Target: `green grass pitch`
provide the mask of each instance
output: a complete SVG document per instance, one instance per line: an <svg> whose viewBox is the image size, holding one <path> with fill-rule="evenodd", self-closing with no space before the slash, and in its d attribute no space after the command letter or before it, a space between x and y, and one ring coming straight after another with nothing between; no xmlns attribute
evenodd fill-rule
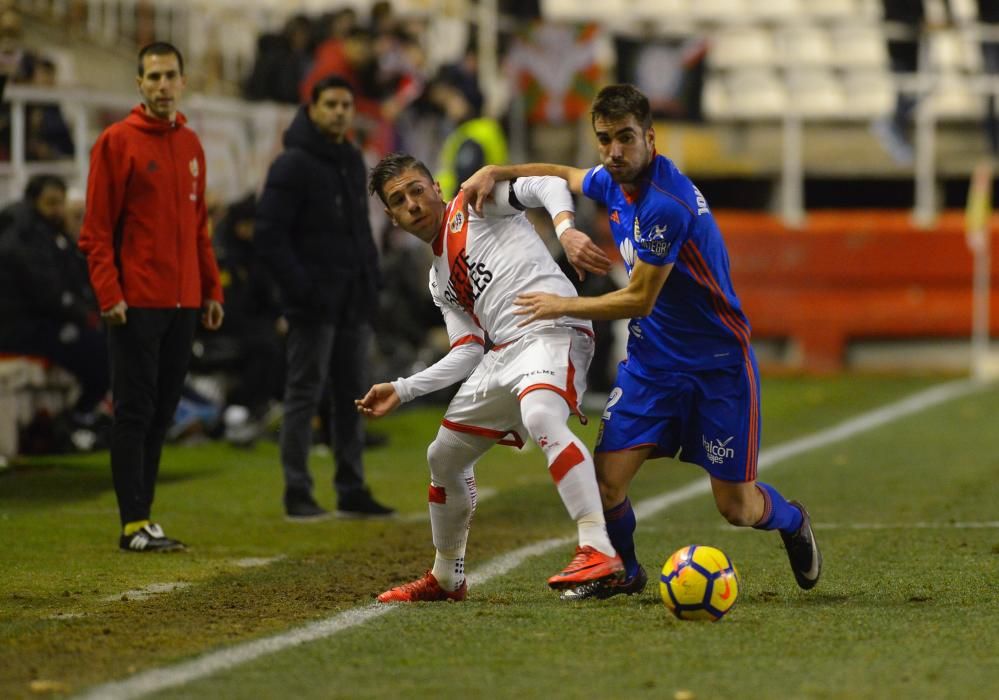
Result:
<svg viewBox="0 0 999 700"><path fill-rule="evenodd" d="M636 537L640 557L653 575L672 551L688 543L710 544L726 551L739 569L742 589L734 610L717 624L677 622L660 602L655 577L642 597L561 603L543 582L571 556L571 545L559 546L471 589L467 603L407 605L323 639L285 649L154 694L179 698L379 698L477 695L492 698L983 698L999 696L999 392L995 385L777 464L760 477L808 505L825 559L823 579L811 593L796 588L778 535L727 527L706 495L696 496L640 521ZM287 524L281 508L281 478L275 445L263 442L248 452L219 444L170 448L165 455L154 513L169 533L190 543L190 551L179 555L138 555L117 552L117 518L106 454L24 460L0 475L0 697L68 696L96 686L295 629L349 611L370 607L377 592L421 574L434 560L426 511L426 446L436 430L441 408L419 407L384 420L378 428L391 436L390 446L365 454L374 494L401 511L396 521ZM466 564L471 572L501 555L544 539L569 537L574 533L537 451L496 447L481 461L476 473L483 498L472 526ZM805 436L943 381L939 378L840 377L823 379L766 378L763 385L764 449ZM645 464L635 483L632 500L641 501L703 478L698 468L665 459ZM330 459L312 459L319 501L332 506ZM592 445L596 420L579 432Z"/></svg>

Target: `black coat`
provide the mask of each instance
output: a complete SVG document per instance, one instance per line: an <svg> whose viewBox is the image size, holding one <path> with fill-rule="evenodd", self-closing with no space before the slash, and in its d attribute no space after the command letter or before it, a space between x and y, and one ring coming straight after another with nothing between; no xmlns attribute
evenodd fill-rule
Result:
<svg viewBox="0 0 999 700"><path fill-rule="evenodd" d="M376 309L379 280L378 253L370 231L365 165L359 150L347 141L337 144L324 137L314 126L303 105L284 136L285 151L272 162L258 206L253 240L258 252L272 273L281 293L284 312L290 319L314 320L351 325L370 320Z"/></svg>
<svg viewBox="0 0 999 700"><path fill-rule="evenodd" d="M0 337L15 336L23 331L24 326L44 321L76 324L93 328L98 325L98 309L89 281L85 260L75 244L66 234L37 214L26 201L5 210L0 216L6 227L0 235Z"/></svg>

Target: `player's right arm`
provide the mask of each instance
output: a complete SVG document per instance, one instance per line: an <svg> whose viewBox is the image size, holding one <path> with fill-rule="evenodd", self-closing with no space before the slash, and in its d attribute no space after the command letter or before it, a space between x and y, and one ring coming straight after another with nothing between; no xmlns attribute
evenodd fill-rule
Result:
<svg viewBox="0 0 999 700"><path fill-rule="evenodd" d="M573 193L581 194L586 170L563 165L540 163L514 165L488 165L481 168L461 185L461 190L464 194L465 200L477 214L482 215L484 204L492 192L497 181L510 180L521 177L544 176L554 176L564 179Z"/></svg>
<svg viewBox="0 0 999 700"><path fill-rule="evenodd" d="M114 232L122 215L124 204L125 185L129 176L128 158L124 147L114 141L113 132L107 129L98 139L91 152L85 213L78 245L86 257L91 284L95 292L103 317L111 324L125 324L127 307L120 282L121 276L115 251Z"/></svg>

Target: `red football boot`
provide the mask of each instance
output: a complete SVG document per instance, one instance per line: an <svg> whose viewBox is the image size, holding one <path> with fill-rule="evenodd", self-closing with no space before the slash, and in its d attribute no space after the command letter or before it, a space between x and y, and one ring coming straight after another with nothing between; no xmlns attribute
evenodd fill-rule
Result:
<svg viewBox="0 0 999 700"><path fill-rule="evenodd" d="M464 601L467 594L467 580L455 591L449 592L442 589L433 574L428 570L424 576L414 581L389 589L378 596L377 601L383 603L431 601Z"/></svg>
<svg viewBox="0 0 999 700"><path fill-rule="evenodd" d="M576 548L576 553L572 561L559 573L548 579L548 585L552 588L558 590L578 586L582 584L620 576L624 569L621 558L617 555L609 556L590 546Z"/></svg>

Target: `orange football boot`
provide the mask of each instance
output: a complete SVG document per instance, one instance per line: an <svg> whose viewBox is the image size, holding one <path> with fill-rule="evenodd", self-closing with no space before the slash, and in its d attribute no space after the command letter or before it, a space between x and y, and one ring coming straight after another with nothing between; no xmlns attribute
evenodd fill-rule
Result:
<svg viewBox="0 0 999 700"><path fill-rule="evenodd" d="M449 592L442 589L432 572L428 570L423 577L411 582L389 589L378 596L377 601L383 603L433 601L464 601L467 594L467 580L455 591Z"/></svg>
<svg viewBox="0 0 999 700"><path fill-rule="evenodd" d="M576 547L574 559L561 571L548 579L548 585L552 588L558 590L574 587L587 583L620 576L624 570L621 558L617 555L609 556L590 546Z"/></svg>

